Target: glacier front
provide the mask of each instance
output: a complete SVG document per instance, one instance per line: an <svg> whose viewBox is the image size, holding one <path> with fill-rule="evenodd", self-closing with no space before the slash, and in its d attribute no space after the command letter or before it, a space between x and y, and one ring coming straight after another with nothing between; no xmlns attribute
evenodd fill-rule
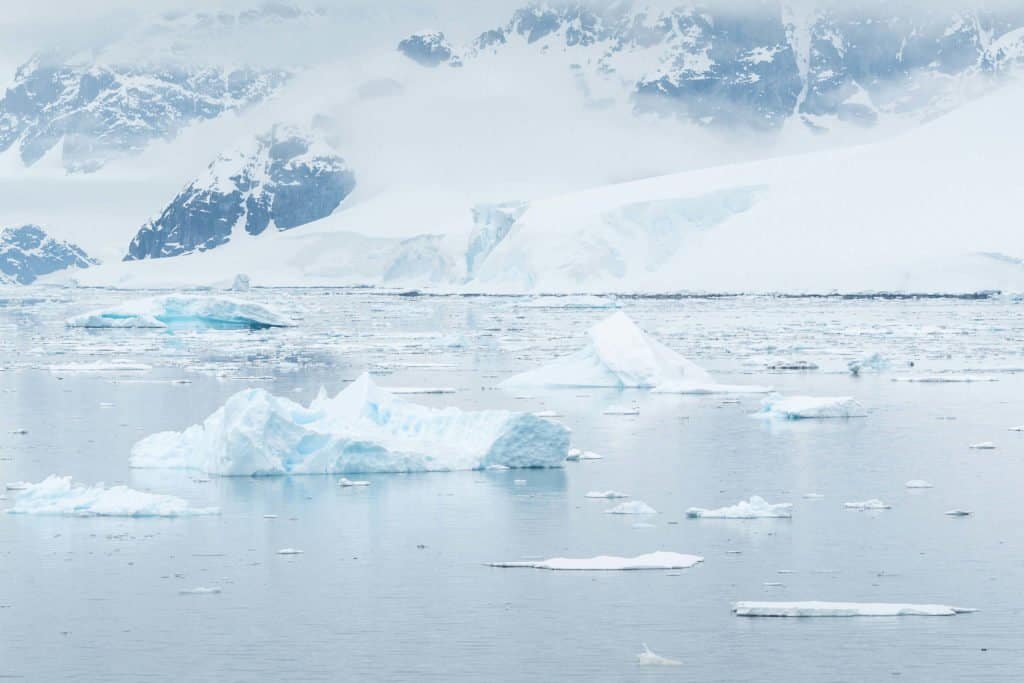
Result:
<svg viewBox="0 0 1024 683"><path fill-rule="evenodd" d="M377 387L368 373L363 375L331 399L323 390L308 408L286 398L275 396L262 389L248 389L236 394L204 421L183 431L157 433L138 442L132 449L131 466L138 468L186 468L226 476L475 470L495 466L512 468L559 467L564 462L569 443L569 432L564 427L529 414L500 410L465 412L453 407L436 409L404 401Z"/></svg>

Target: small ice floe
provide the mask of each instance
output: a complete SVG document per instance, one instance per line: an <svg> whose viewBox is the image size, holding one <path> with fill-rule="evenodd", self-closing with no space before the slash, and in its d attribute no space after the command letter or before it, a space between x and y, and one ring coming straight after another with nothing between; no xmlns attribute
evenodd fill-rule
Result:
<svg viewBox="0 0 1024 683"><path fill-rule="evenodd" d="M99 407L106 408L114 407L115 405L114 403L110 402L101 402L100 404L99 402Z"/></svg>
<svg viewBox="0 0 1024 683"><path fill-rule="evenodd" d="M996 445L990 441L981 442L968 445L969 449L988 450L996 449Z"/></svg>
<svg viewBox="0 0 1024 683"><path fill-rule="evenodd" d="M457 392L457 389L452 387L381 387L391 393L397 395L430 395L453 394Z"/></svg>
<svg viewBox="0 0 1024 683"><path fill-rule="evenodd" d="M17 482L8 482L5 487L7 491L22 491L26 490L32 486L32 484L28 482L21 481Z"/></svg>
<svg viewBox="0 0 1024 683"><path fill-rule="evenodd" d="M282 548L277 551L277 555L298 555L303 554L303 551L298 549L292 548Z"/></svg>
<svg viewBox="0 0 1024 683"><path fill-rule="evenodd" d="M633 416L640 414L639 406L635 405L615 405L609 406L603 410L603 415L610 415Z"/></svg>
<svg viewBox="0 0 1024 683"><path fill-rule="evenodd" d="M609 499L628 498L629 494L624 493L613 490L608 490L604 491L590 491L585 494L585 498L598 499Z"/></svg>
<svg viewBox="0 0 1024 683"><path fill-rule="evenodd" d="M703 561L704 557L665 551L657 551L630 558L613 556L601 556L580 559L568 558L554 558L536 561L500 562L488 563L488 566L505 568L530 568L569 571L653 570L683 569L692 567Z"/></svg>
<svg viewBox="0 0 1024 683"><path fill-rule="evenodd" d="M849 502L845 503L844 507L849 509L864 510L874 510L891 509L891 506L878 499L870 499L865 501Z"/></svg>
<svg viewBox="0 0 1024 683"><path fill-rule="evenodd" d="M1008 429L1009 431L1020 432L1024 432L1024 425L1020 425L1022 426L1018 426L1012 427Z"/></svg>
<svg viewBox="0 0 1024 683"><path fill-rule="evenodd" d="M341 487L364 487L370 485L370 481L358 480L352 480L342 477L337 484Z"/></svg>
<svg viewBox="0 0 1024 683"><path fill-rule="evenodd" d="M646 644L643 644L644 651L637 655L638 664L641 666L658 666L673 667L682 666L682 662L664 657L657 654L650 650Z"/></svg>
<svg viewBox="0 0 1024 683"><path fill-rule="evenodd" d="M819 369L819 365L811 361L800 359L778 359L767 364L766 367L768 370L781 371L806 371Z"/></svg>
<svg viewBox="0 0 1024 683"><path fill-rule="evenodd" d="M927 481L923 480L916 479L905 482L905 488L918 489L933 488L933 484Z"/></svg>
<svg viewBox="0 0 1024 683"><path fill-rule="evenodd" d="M964 517L969 516L973 514L972 512L960 509L955 509L944 512L944 515L954 517Z"/></svg>
<svg viewBox="0 0 1024 683"><path fill-rule="evenodd" d="M716 509L707 509L694 507L687 510L686 515L691 518L713 518L736 519L769 518L792 518L792 504L786 503L770 504L759 496L753 496L747 501L741 501L735 505Z"/></svg>
<svg viewBox="0 0 1024 683"><path fill-rule="evenodd" d="M13 430L12 429L10 433L14 435L26 435L29 433L27 429L23 428L17 428Z"/></svg>
<svg viewBox="0 0 1024 683"><path fill-rule="evenodd" d="M117 372L147 372L153 369L152 365L138 362L122 360L106 361L100 361L81 363L71 363L55 365L49 365L50 373L94 373Z"/></svg>
<svg viewBox="0 0 1024 683"><path fill-rule="evenodd" d="M876 351L864 357L853 361L848 362L848 368L851 374L856 376L868 372L882 372L889 368L890 362L881 354Z"/></svg>
<svg viewBox="0 0 1024 683"><path fill-rule="evenodd" d="M220 514L219 508L192 508L185 500L175 496L141 492L122 485L106 488L101 484L89 487L79 485L73 486L71 477L52 475L38 484L29 484L19 489L15 505L7 510L7 514L32 515L56 515L86 517L98 516L109 517L173 517Z"/></svg>
<svg viewBox="0 0 1024 683"><path fill-rule="evenodd" d="M843 418L866 417L866 413L862 405L851 397L823 397L795 396L783 397L777 393L762 400L762 407L760 412L754 415L761 417L786 420L809 419Z"/></svg>
<svg viewBox="0 0 1024 683"><path fill-rule="evenodd" d="M891 380L895 382L920 383L964 383L987 382L995 382L1000 381L998 377L983 375L953 374L934 374L932 375L916 375L895 377Z"/></svg>
<svg viewBox="0 0 1024 683"><path fill-rule="evenodd" d="M513 484L517 486L524 486L527 484L527 480L523 479L515 479L514 481L513 479Z"/></svg>
<svg viewBox="0 0 1024 683"><path fill-rule="evenodd" d="M802 498L810 500L816 500L825 498L823 494L815 493L809 493L803 494Z"/></svg>
<svg viewBox="0 0 1024 683"><path fill-rule="evenodd" d="M186 595L199 595L218 594L222 592L221 587L201 587L203 586L189 589L183 589L179 590L179 594Z"/></svg>
<svg viewBox="0 0 1024 683"><path fill-rule="evenodd" d="M270 520L273 519L277 519L279 515L273 514L264 514L262 518Z"/></svg>
<svg viewBox="0 0 1024 683"><path fill-rule="evenodd" d="M587 451L576 448L572 448L567 453L566 460L571 461L594 460L599 460L604 457L592 451Z"/></svg>
<svg viewBox="0 0 1024 683"><path fill-rule="evenodd" d="M732 610L737 616L756 617L848 617L947 616L978 611L973 609L934 604L827 602L822 601L782 602L742 601L734 603Z"/></svg>
<svg viewBox="0 0 1024 683"><path fill-rule="evenodd" d="M534 417L543 418L554 418L561 417L561 414L556 411L552 410L546 410L542 411L539 411L532 413Z"/></svg>
<svg viewBox="0 0 1024 683"><path fill-rule="evenodd" d="M608 514L619 514L623 515L644 514L657 514L657 510L642 501L636 500L622 503L612 508L605 511Z"/></svg>

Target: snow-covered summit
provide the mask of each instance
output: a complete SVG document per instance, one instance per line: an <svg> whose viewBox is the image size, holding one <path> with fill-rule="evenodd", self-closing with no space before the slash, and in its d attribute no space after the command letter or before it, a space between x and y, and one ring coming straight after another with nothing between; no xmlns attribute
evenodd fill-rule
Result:
<svg viewBox="0 0 1024 683"><path fill-rule="evenodd" d="M18 226L0 229L0 283L29 284L43 275L70 268L87 268L99 262L91 258L77 245L51 237L40 227L33 225Z"/></svg>

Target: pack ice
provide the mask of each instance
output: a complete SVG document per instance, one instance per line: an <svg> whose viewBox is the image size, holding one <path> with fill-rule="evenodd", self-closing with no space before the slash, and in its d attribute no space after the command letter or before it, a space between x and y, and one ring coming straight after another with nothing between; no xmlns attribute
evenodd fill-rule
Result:
<svg viewBox="0 0 1024 683"><path fill-rule="evenodd" d="M225 297L213 296L169 295L127 302L110 308L96 310L70 318L65 322L68 327L101 328L170 328L174 327L228 329L263 329L273 327L285 327L291 325L285 317L271 308L256 303Z"/></svg>
<svg viewBox="0 0 1024 683"><path fill-rule="evenodd" d="M771 504L759 496L753 496L747 501L741 501L735 505L717 509L689 508L686 513L689 518L714 518L737 519L766 518L792 518L792 504L788 503Z"/></svg>
<svg viewBox="0 0 1024 683"><path fill-rule="evenodd" d="M28 484L19 490L14 506L6 510L10 514L44 515L140 517L171 517L219 514L218 508L192 508L184 499L174 496L142 492L122 485L105 488L101 483L91 487L72 484L72 477L52 475L40 483Z"/></svg>
<svg viewBox="0 0 1024 683"><path fill-rule="evenodd" d="M625 313L618 311L591 327L587 333L588 343L580 350L539 368L510 377L499 385L504 388L537 387L587 387L652 388L656 391L670 393L762 393L769 390L761 387L718 384L707 371L667 347L643 331Z"/></svg>
<svg viewBox="0 0 1024 683"><path fill-rule="evenodd" d="M492 467L561 467L569 444L569 431L558 424L523 413L500 410L464 412L456 408L435 409L404 401L377 387L368 373L363 375L331 399L323 390L308 408L286 398L275 396L262 389L248 389L236 394L204 421L183 431L157 433L138 442L132 449L131 466L139 468L185 468L226 476L470 470Z"/></svg>
<svg viewBox="0 0 1024 683"><path fill-rule="evenodd" d="M789 602L771 602L741 601L733 604L733 611L737 616L760 617L848 617L863 616L882 617L905 616L952 616L957 614L975 612L973 608L964 608L935 604L829 602L817 601Z"/></svg>
<svg viewBox="0 0 1024 683"><path fill-rule="evenodd" d="M790 420L801 419L812 419L866 417L866 413L862 405L850 397L823 397L795 396L785 397L775 394L762 400L762 409L757 415L765 417Z"/></svg>

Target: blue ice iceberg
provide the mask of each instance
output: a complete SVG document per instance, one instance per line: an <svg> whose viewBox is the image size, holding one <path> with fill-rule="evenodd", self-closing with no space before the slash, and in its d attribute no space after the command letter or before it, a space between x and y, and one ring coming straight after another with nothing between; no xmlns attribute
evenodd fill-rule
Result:
<svg viewBox="0 0 1024 683"><path fill-rule="evenodd" d="M456 408L435 409L404 401L377 387L366 373L331 399L323 390L308 408L260 389L247 389L235 395L203 422L180 432L160 432L138 442L132 449L131 466L139 468L185 468L226 476L471 470L497 466L513 468L562 466L569 443L569 432L564 427L529 414L498 410L464 412Z"/></svg>
<svg viewBox="0 0 1024 683"><path fill-rule="evenodd" d="M260 304L227 297L186 295L169 295L128 302L110 308L97 310L70 318L66 322L67 327L101 328L201 328L226 329L259 329L290 326L290 322L279 312Z"/></svg>

